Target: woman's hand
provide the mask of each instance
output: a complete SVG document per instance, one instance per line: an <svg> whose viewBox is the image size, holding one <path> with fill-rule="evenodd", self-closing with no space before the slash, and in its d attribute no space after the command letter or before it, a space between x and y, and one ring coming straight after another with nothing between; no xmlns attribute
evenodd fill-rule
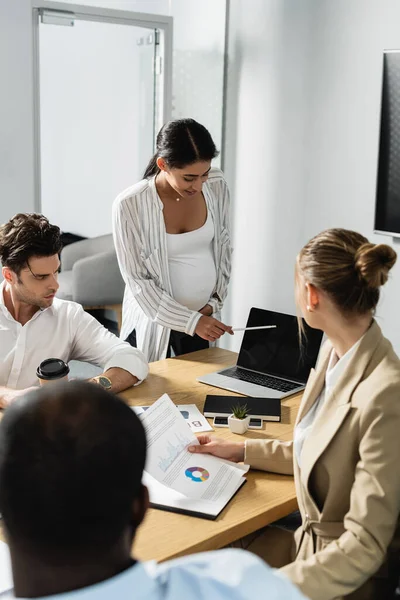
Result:
<svg viewBox="0 0 400 600"><path fill-rule="evenodd" d="M201 308L198 312L199 312L203 315L207 316L211 316L213 313L213 309L211 305L207 304Z"/></svg>
<svg viewBox="0 0 400 600"><path fill-rule="evenodd" d="M205 340L213 342L218 339L226 332L227 332L233 336L233 332L231 326L227 326L221 322L214 318L209 316L203 315L199 320L196 327L195 332L198 336Z"/></svg>
<svg viewBox="0 0 400 600"><path fill-rule="evenodd" d="M194 453L205 453L213 455L217 457L229 460L233 462L241 462L244 460L245 450L245 442L233 442L215 437L211 437L208 435L199 435L198 438L200 445L195 445L188 448L189 452Z"/></svg>

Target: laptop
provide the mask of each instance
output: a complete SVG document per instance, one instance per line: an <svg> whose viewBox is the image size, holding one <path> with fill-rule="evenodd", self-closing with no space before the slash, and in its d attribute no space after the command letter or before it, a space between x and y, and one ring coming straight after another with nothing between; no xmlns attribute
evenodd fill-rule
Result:
<svg viewBox="0 0 400 600"><path fill-rule="evenodd" d="M276 325L276 328L245 331L236 365L222 370L199 377L198 381L213 386L225 389L248 396L261 397L281 398L300 391L305 387L310 371L316 364L323 335L322 331L309 327L303 319L305 334L302 345L299 344L297 316L265 310L253 307L250 312L246 327L253 327L267 325Z"/></svg>

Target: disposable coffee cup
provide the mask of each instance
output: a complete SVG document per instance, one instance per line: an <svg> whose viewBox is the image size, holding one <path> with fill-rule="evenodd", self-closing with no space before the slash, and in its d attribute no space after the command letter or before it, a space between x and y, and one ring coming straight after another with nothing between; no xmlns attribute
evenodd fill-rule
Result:
<svg viewBox="0 0 400 600"><path fill-rule="evenodd" d="M68 375L70 370L68 364L63 361L63 360L55 358L50 358L40 363L37 369L36 374L38 378L40 385L45 385L55 381L68 380Z"/></svg>

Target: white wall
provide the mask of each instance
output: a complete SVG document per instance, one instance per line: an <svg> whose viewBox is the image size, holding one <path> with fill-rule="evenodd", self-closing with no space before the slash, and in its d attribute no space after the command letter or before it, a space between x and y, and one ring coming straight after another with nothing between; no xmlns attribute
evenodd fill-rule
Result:
<svg viewBox="0 0 400 600"><path fill-rule="evenodd" d="M233 198L233 240L234 250L233 273L224 320L237 327L244 326L251 306L290 312L294 310L293 292L294 260L301 242L304 198L305 176L307 166L305 121L304 116L309 99L308 78L310 46L310 2L304 0L298 3L288 0L235 0L231 4L229 31L229 58L227 112L227 135L225 155L225 170ZM242 337L238 335L227 341L237 351Z"/></svg>
<svg viewBox="0 0 400 600"><path fill-rule="evenodd" d="M34 185L33 124L32 56L31 16L30 3L24 0L0 0L0 72L1 82L0 105L0 224L18 212L34 211L33 197Z"/></svg>
<svg viewBox="0 0 400 600"><path fill-rule="evenodd" d="M304 241L325 228L337 226L358 230L374 242L394 244L392 238L373 234L379 131L382 64L382 53L384 49L400 49L400 3L396 0L319 0L313 18L313 55L309 97L307 162L308 170L305 198ZM379 321L384 331L394 344L396 351L400 354L400 255L399 262L393 269L391 281L383 288L382 302L378 309ZM394 247L400 254L400 244Z"/></svg>
<svg viewBox="0 0 400 600"><path fill-rule="evenodd" d="M174 20L173 81L173 118L192 117L208 128L218 149L221 149L222 137L223 102L224 49L225 38L225 0L170 0L170 13ZM214 162L215 166L220 166L219 157Z"/></svg>
<svg viewBox="0 0 400 600"><path fill-rule="evenodd" d="M234 265L229 297L224 316L226 321L238 326L244 323L249 308L253 305L286 311L294 310L293 295L293 262L298 251L307 240L325 228L339 226L358 230L373 241L393 244L400 255L400 246L389 237L374 235L373 228L377 166L383 48L400 48L400 4L395 0L311 0L303 2L252 0L250 12L248 2L236 0L231 3L226 171L234 195ZM400 258L390 280L383 290L377 319L400 354ZM238 349L239 339L228 340L232 349Z"/></svg>

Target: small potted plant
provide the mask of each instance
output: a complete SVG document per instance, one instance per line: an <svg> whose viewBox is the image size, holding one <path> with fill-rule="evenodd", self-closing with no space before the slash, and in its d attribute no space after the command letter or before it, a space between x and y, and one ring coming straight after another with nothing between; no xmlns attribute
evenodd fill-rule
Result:
<svg viewBox="0 0 400 600"><path fill-rule="evenodd" d="M242 434L246 432L248 428L250 420L250 415L247 414L248 410L247 404L242 405L238 404L232 407L232 414L228 418L228 424L230 429L232 433L238 434Z"/></svg>

